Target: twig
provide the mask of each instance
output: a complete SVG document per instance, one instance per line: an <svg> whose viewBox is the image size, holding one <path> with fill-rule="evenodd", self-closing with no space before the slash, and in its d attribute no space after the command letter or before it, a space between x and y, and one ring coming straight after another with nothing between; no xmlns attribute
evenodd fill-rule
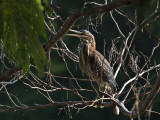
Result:
<svg viewBox="0 0 160 120"><path fill-rule="evenodd" d="M114 78L115 80L117 76L123 63L123 56L125 52L125 51L127 48L127 44L129 39L135 30L137 28L134 28L129 34L126 39L125 42L124 47L121 53L120 60L120 62L117 69L116 70L115 75L114 73Z"/></svg>
<svg viewBox="0 0 160 120"><path fill-rule="evenodd" d="M139 74L132 78L126 82L118 93L118 95L120 95L127 85L133 81L138 77L140 77L144 74L158 67L160 67L160 64L157 65L149 68L150 69L145 70Z"/></svg>

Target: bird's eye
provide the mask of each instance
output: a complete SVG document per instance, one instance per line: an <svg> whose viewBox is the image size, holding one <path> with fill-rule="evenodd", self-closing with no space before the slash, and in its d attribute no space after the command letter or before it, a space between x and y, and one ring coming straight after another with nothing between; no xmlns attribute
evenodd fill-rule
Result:
<svg viewBox="0 0 160 120"><path fill-rule="evenodd" d="M82 35L86 35L86 33L84 32L82 32Z"/></svg>

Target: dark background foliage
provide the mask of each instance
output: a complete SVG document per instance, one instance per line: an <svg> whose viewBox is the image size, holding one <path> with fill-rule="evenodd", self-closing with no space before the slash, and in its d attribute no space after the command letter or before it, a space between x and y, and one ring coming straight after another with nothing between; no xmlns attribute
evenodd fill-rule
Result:
<svg viewBox="0 0 160 120"><path fill-rule="evenodd" d="M28 111L22 111L20 110L16 111L12 111L5 113L0 113L0 119L3 120L46 120L66 120L70 119L75 120L102 120L106 119L111 120L128 120L130 119L121 114L119 116L115 116L111 108L93 108L93 107L80 110L76 110L71 108L58 106L53 107L40 109ZM106 57L108 60L108 52L112 42L119 34L115 25L108 12L103 15L102 23L100 18L95 19L93 22L94 25L90 24L91 25L85 24L81 26L77 27L76 28L76 24L83 23L95 18L97 16L88 16L80 18L72 28L78 30L82 29L86 29L90 30L90 32L94 34L96 40L97 50L103 53L104 49L104 40L106 43L105 49L106 53ZM42 97L39 93L34 90L30 89L26 86L19 82L13 85L8 85L8 91L10 91L19 98L21 98L21 102L28 105L41 104L47 103L47 100ZM141 0L140 2L133 5L126 6L122 8L128 15L132 17L135 13L135 9L137 10L138 20L138 24L142 21L152 13L154 8L156 4L155 0L150 1L146 0L145 1ZM149 56L154 45L157 44L157 40L151 37L148 32L144 30L143 32L139 30L133 45L137 52L142 52L146 55ZM57 13L63 18L64 22L69 15L68 10L73 9L82 8L84 4L85 0L55 0L51 2L53 6L59 6L61 10ZM67 71L66 66L61 57L56 53L58 52L51 50L51 60L52 65L51 67L51 71L54 75L61 76L72 77ZM72 74L77 78L89 78L82 74L79 68L78 63L75 63L65 56L68 66ZM76 38L72 37L68 37L64 36L63 40L71 51L73 51L78 55L78 50L77 48L80 44L80 40ZM130 30L126 19L114 12L113 14L119 25L123 33L127 35ZM159 28L160 24L160 20L158 19L147 27L150 31L160 37L160 30ZM53 93L52 97L58 101L63 101L67 100L67 93L63 91L58 91L60 92ZM123 77L123 71L121 71L117 79L118 84L120 88L126 80L127 78ZM4 96L2 91L0 98L0 103L7 104L12 104L7 97L5 93ZM53 23L55 27L56 31L61 27L63 23L59 20L55 20ZM57 79L62 83L72 87L72 82L68 80L62 79ZM160 61L160 57L159 56L160 50L157 50L155 55L152 59L158 62ZM160 111L160 105L158 102L152 106L154 111ZM77 96L70 93L68 93L69 99L74 100L78 100ZM155 114L151 115L152 120L158 120L159 116ZM103 0L94 0L94 2L103 3ZM145 118L145 114L143 114L141 119L143 120ZM87 87L88 84L82 84L80 85ZM91 94L90 97L96 97ZM1 62L0 68L3 66ZM143 60L139 62L143 62ZM155 97L158 98L159 96Z"/></svg>

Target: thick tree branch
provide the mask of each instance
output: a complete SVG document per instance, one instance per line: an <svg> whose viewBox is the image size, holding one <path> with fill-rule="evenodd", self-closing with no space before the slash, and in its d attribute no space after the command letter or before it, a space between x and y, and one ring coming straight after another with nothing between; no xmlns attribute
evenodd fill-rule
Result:
<svg viewBox="0 0 160 120"><path fill-rule="evenodd" d="M46 45L45 48L46 51L50 50L51 47L55 45L55 42L56 44L59 40L59 39L63 37L72 26L79 18L79 17L83 16L92 15L105 13L117 8L122 7L120 6L128 5L135 2L137 0L114 0L114 1L106 5L101 6L97 7L89 8L85 8L73 10L71 13L72 15L68 18L67 19L63 26L62 27L53 38L49 44L50 45Z"/></svg>
<svg viewBox="0 0 160 120"><path fill-rule="evenodd" d="M68 106L72 106L81 105L85 106L83 105L88 106L86 105L90 106L91 104L91 107L94 102L95 101L66 101L68 102L64 101L66 102L54 102L49 104L45 104L43 105L37 104L33 106L23 106L25 107L21 106L17 106L9 107L11 106L0 105L1 108L4 108L0 110L0 112L8 112L12 110L22 110L26 111L29 110L33 110L41 108L48 108L54 106L64 106L62 107ZM112 107L112 103L110 102L105 102L101 104L105 107Z"/></svg>
<svg viewBox="0 0 160 120"><path fill-rule="evenodd" d="M71 16L67 18L66 22L64 24L57 33L56 35L54 34L53 33L53 38L49 44L47 45L45 45L44 50L48 52L51 48L53 46L60 40L72 26L81 16L85 16L89 15L100 14L108 12L114 9L118 8L122 6L131 4L137 1L135 0L114 0L114 1L106 5L101 6L97 7L89 8L85 8L73 10L71 13ZM3 81L9 77L13 74L20 70L20 68L14 68L1 75L0 78L0 82Z"/></svg>
<svg viewBox="0 0 160 120"><path fill-rule="evenodd" d="M0 82L3 81L8 78L8 77L12 75L22 69L20 68L11 68L11 69L1 75L0 76Z"/></svg>

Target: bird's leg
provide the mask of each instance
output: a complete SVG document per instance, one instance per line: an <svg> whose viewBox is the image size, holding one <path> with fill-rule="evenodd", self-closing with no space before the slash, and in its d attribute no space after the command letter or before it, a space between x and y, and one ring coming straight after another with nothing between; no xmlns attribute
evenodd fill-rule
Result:
<svg viewBox="0 0 160 120"><path fill-rule="evenodd" d="M104 87L104 91L102 90L104 93L108 93L111 94L111 88L106 86ZM103 108L104 106L102 104L105 97L104 98L104 94L101 99L102 99L100 104L100 108Z"/></svg>
<svg viewBox="0 0 160 120"><path fill-rule="evenodd" d="M102 105L102 101L97 101L99 102L95 102L97 103L92 106L96 108L102 106L101 103ZM95 100L97 100L101 98L99 94L97 93ZM99 91L101 91L100 86L99 84Z"/></svg>
<svg viewBox="0 0 160 120"><path fill-rule="evenodd" d="M112 92L111 88L107 86L105 86L104 89L104 93L109 93L107 94L113 95ZM104 99L104 94L102 97L102 100L101 102L102 104ZM103 106L101 106L103 105L101 104L100 108L101 107L105 107Z"/></svg>
<svg viewBox="0 0 160 120"><path fill-rule="evenodd" d="M105 94L108 88L106 87L105 87L104 92ZM103 104L104 95L102 97L102 102Z"/></svg>
<svg viewBox="0 0 160 120"><path fill-rule="evenodd" d="M119 115L120 110L119 109L117 105L116 105L114 101L112 101L113 106L113 110L116 115ZM115 92L115 95L110 87L108 87L106 91L107 91L107 93L111 95L113 98L116 97L117 94Z"/></svg>
<svg viewBox="0 0 160 120"><path fill-rule="evenodd" d="M98 106L99 108L100 104L99 102L95 102L97 103L93 104L93 107L97 108ZM95 101L97 101L100 97L97 93L97 97L96 95Z"/></svg>
<svg viewBox="0 0 160 120"><path fill-rule="evenodd" d="M105 107L102 105L104 98L104 94L101 99L99 107L101 108ZM104 93L106 93L107 89L105 86Z"/></svg>

